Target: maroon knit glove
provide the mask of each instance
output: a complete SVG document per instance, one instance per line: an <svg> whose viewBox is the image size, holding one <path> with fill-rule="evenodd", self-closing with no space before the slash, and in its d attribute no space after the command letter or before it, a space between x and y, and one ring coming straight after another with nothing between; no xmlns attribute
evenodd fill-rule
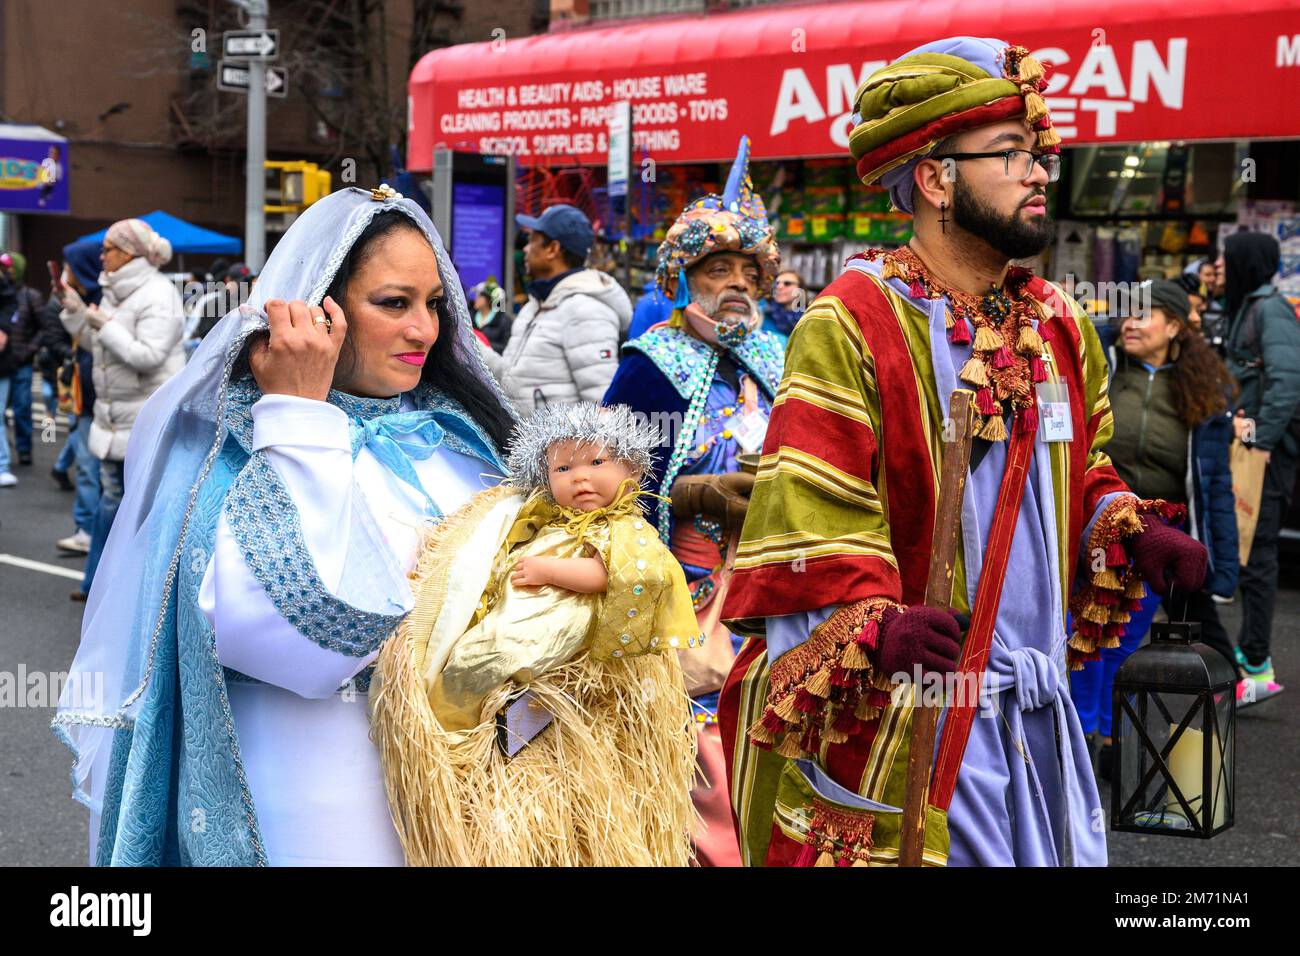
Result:
<svg viewBox="0 0 1300 956"><path fill-rule="evenodd" d="M1168 596L1172 590L1184 593L1194 592L1202 586L1206 577L1208 562L1207 550L1202 544L1154 515L1144 514L1140 518L1144 526L1144 531L1125 542L1133 558L1133 568L1147 583L1153 593L1162 596Z"/></svg>
<svg viewBox="0 0 1300 956"><path fill-rule="evenodd" d="M919 664L923 673L947 674L956 671L960 648L961 629L957 619L949 611L921 606L911 606L902 611L891 608L886 610L882 616L879 631L877 658L880 672L889 677L898 673L913 674L914 667Z"/></svg>

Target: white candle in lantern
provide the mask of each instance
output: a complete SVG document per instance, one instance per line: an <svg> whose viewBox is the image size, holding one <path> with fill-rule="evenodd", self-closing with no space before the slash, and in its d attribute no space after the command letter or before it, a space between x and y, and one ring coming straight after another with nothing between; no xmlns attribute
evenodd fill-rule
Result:
<svg viewBox="0 0 1300 956"><path fill-rule="evenodd" d="M1204 743L1202 731L1190 728L1185 729L1167 758L1170 774L1186 802L1200 819L1203 811L1202 802ZM1216 736L1212 743L1210 780L1215 802L1212 817L1212 829L1217 829L1223 822L1225 815L1224 787L1219 784L1222 760L1220 744ZM1166 808L1167 812L1185 818L1185 810L1170 790ZM1171 737L1178 725L1171 725L1170 731Z"/></svg>

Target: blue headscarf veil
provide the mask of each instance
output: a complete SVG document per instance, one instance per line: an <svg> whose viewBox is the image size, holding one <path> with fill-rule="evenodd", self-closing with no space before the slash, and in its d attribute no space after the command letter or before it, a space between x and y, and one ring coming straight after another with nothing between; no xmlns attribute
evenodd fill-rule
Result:
<svg viewBox="0 0 1300 956"><path fill-rule="evenodd" d="M358 238L376 214L397 209L419 226L435 252L447 299L453 359L469 368L507 410L511 407L483 363L460 283L430 219L418 205L387 190L348 189L328 195L298 218L274 249L247 304L227 314L204 340L186 367L151 396L134 423L127 451L124 495L87 601L79 646L51 728L73 750L72 794L99 818L98 863L118 865L264 865L267 861L242 764L226 691L227 674L217 660L214 633L197 606L197 589L212 553L217 518L232 495L232 530L254 572L279 610L311 641L360 657L374 649L410 605L402 576L352 546L336 598L321 587L301 537L297 511L260 453L250 452L251 404L261 395L250 381L231 382L231 372L249 335L267 328L263 303L272 298L318 304ZM423 385L408 397L436 423L436 432L447 445L501 469L498 449L460 403ZM344 408L354 420L354 454L366 421L398 411L398 399L368 400L331 392L330 401Z"/></svg>

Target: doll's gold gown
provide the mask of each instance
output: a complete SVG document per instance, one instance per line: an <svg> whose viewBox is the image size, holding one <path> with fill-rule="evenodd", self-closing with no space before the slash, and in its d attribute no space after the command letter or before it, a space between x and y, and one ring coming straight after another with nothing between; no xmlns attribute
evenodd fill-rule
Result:
<svg viewBox="0 0 1300 956"><path fill-rule="evenodd" d="M410 865L682 865L689 860L695 731L675 649L695 647L701 638L682 570L640 511L635 494L624 494L608 507L585 513L562 508L538 493L527 499L505 486L481 493L432 531L412 579L417 606L382 649L371 699L373 735L380 746L391 808ZM602 557L610 580L604 594L580 594L554 587L514 588L509 576L520 556L569 558L595 555ZM553 715L552 723L511 759L497 749L497 711L525 688Z"/></svg>

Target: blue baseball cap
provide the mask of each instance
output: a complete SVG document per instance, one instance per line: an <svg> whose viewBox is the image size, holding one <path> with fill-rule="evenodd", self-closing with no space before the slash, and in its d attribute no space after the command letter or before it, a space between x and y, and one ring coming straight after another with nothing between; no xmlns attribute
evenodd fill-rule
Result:
<svg viewBox="0 0 1300 956"><path fill-rule="evenodd" d="M582 211L569 204L556 204L547 208L539 218L516 214L516 222L520 227L541 232L551 239L558 241L563 249L585 259L589 253L594 239L594 233L589 220Z"/></svg>

